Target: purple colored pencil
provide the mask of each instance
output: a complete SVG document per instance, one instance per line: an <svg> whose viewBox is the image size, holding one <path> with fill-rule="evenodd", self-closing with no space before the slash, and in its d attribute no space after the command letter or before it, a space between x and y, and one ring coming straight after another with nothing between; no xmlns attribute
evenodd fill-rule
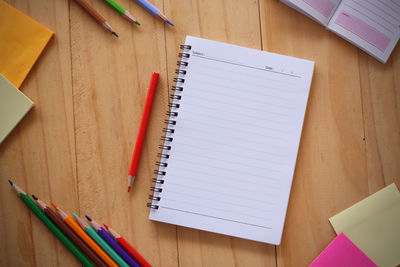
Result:
<svg viewBox="0 0 400 267"><path fill-rule="evenodd" d="M124 260L132 267L140 267L140 265L125 251L109 233L100 225L87 216L85 216L96 231L103 239L105 241L110 245L110 247L114 249L114 251L118 253L121 257Z"/></svg>

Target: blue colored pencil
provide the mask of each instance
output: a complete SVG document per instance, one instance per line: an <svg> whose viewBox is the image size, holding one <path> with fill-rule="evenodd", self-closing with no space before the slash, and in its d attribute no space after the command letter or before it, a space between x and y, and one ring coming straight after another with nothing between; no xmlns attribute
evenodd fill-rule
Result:
<svg viewBox="0 0 400 267"><path fill-rule="evenodd" d="M146 0L134 0L138 3L149 12L154 16L159 17L172 26L174 26L174 24L170 21L167 18L162 12L149 2Z"/></svg>

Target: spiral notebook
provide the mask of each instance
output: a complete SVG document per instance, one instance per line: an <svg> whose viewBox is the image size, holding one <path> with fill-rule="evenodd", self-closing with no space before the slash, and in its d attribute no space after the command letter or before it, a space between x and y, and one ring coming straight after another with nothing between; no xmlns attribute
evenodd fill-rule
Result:
<svg viewBox="0 0 400 267"><path fill-rule="evenodd" d="M257 241L275 244L280 243L298 150L302 128L315 62L188 36L185 43L181 48L178 74L169 106L161 149L153 183L149 219Z"/></svg>

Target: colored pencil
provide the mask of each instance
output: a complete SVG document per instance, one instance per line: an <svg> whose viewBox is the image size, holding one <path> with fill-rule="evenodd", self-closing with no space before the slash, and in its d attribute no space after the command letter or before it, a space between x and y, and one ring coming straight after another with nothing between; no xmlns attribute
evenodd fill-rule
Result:
<svg viewBox="0 0 400 267"><path fill-rule="evenodd" d="M118 253L125 262L129 264L129 266L134 267L140 267L140 265L132 258L131 258L129 254L123 250L113 238L106 230L93 220L90 217L86 216L86 217L91 225L96 231L103 239L105 241L114 249L114 251Z"/></svg>
<svg viewBox="0 0 400 267"><path fill-rule="evenodd" d="M90 259L96 266L107 267L107 265L80 239L64 222L57 214L57 213L50 209L50 207L42 201L35 196L33 194L32 196L38 206L51 221L56 225L57 225L60 230Z"/></svg>
<svg viewBox="0 0 400 267"><path fill-rule="evenodd" d="M134 180L136 176L137 171L143 144L147 128L153 102L157 86L159 77L159 73L152 73L151 79L147 95L143 113L135 146L132 160L129 172L128 181L128 193L133 185Z"/></svg>
<svg viewBox="0 0 400 267"><path fill-rule="evenodd" d="M172 26L174 26L174 24L170 21L167 18L164 14L153 5L149 2L146 0L136 0L137 4L138 3L150 13L154 16L159 17Z"/></svg>
<svg viewBox="0 0 400 267"><path fill-rule="evenodd" d="M105 29L110 32L117 37L119 37L118 36L111 26L102 15L101 15L92 7L84 0L74 0L90 15Z"/></svg>
<svg viewBox="0 0 400 267"><path fill-rule="evenodd" d="M132 22L138 24L136 25L140 25L140 23L132 16L128 10L127 10L114 0L103 0L120 14L128 20Z"/></svg>
<svg viewBox="0 0 400 267"><path fill-rule="evenodd" d="M152 267L133 247L118 233L114 230L105 224L104 225L110 234L126 252L130 254L142 267Z"/></svg>
<svg viewBox="0 0 400 267"><path fill-rule="evenodd" d="M73 214L75 218L79 224L93 240L95 240L100 247L102 247L105 252L121 267L129 267L129 265L112 249L93 228L93 227L88 224L82 219L74 213Z"/></svg>
<svg viewBox="0 0 400 267"><path fill-rule="evenodd" d="M9 180L10 185L11 185L17 194L25 203L37 216L55 235L74 255L85 267L95 267L87 258L61 231L44 213L33 201L23 190L11 181Z"/></svg>
<svg viewBox="0 0 400 267"><path fill-rule="evenodd" d="M93 241L91 237L69 216L53 203L51 203L58 213L63 221L85 242L108 266L114 267L118 267L118 266L103 250L95 241Z"/></svg>

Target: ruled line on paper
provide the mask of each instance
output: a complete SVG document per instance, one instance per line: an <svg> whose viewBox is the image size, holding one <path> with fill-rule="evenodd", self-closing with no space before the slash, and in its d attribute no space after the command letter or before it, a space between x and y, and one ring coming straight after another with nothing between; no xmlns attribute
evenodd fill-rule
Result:
<svg viewBox="0 0 400 267"><path fill-rule="evenodd" d="M163 197L162 205L167 205L173 202L178 203L177 208L185 208L188 206L192 206L191 210L199 212L204 214L203 210L212 211L212 212L207 213L212 216L217 215L226 219L237 219L245 217L248 219L242 219L241 221L246 223L250 223L252 221L258 221L262 223L268 223L267 218L265 217L258 216L255 214L261 214L255 209L240 208L239 206L232 204L226 204L222 202L218 201L212 203L208 200L199 202L191 201L187 198L183 198L185 199L167 197ZM271 215L270 211L269 214L264 212L264 215ZM222 212L226 214L222 217ZM184 204L181 202L184 201Z"/></svg>
<svg viewBox="0 0 400 267"><path fill-rule="evenodd" d="M226 82L223 80L223 76L218 79L213 79L213 83L209 82L211 76L206 74L202 75L198 75L198 74L193 72L191 73L192 77L190 80L191 81L200 83L203 86L209 84L209 85L213 84L217 86L229 88L233 88L232 87L228 87ZM273 83L269 83L269 87L266 87L266 89L270 89L275 91L273 92L281 92L285 93L294 94L298 94L299 92L293 87L285 85L281 82L274 81ZM256 88L263 87L263 84L254 83L249 80L245 81L239 81L237 80L235 85L240 84L244 85L241 88L243 92L244 87L245 88ZM216 80L220 82L223 82L221 83L216 83ZM265 81L266 83L269 81Z"/></svg>
<svg viewBox="0 0 400 267"><path fill-rule="evenodd" d="M192 190L200 190L197 192L203 191L202 194L210 194L208 193L219 195L219 197L226 196L224 197L235 198L239 201L246 201L257 202L262 204L264 202L260 202L260 199L254 199L247 197L246 193L248 192L242 190L240 194L228 194L224 192L213 190L213 188L208 188L196 186L186 185L188 184L177 183L173 181L171 181L170 183L172 188L176 187L187 188L185 189L188 193ZM218 201L218 196L214 199ZM271 206L275 206L275 204L274 204ZM267 204L272 205L269 203Z"/></svg>
<svg viewBox="0 0 400 267"><path fill-rule="evenodd" d="M225 139L225 141L230 140L232 141L228 141L233 143L236 142L246 141L246 144L254 144L258 146L259 147L261 147L261 144L259 142L249 141L246 139L239 138L236 136L229 135L225 135L218 132L218 136ZM269 147L269 148L273 147L278 149L278 151L286 150L287 148L288 147L281 146L275 143L271 143L263 142L263 145ZM208 141L210 140L206 135L200 136L202 135L196 135L196 138L201 138ZM198 133L200 132L203 133L209 133L209 131L202 131L202 129L196 129L192 131ZM189 138L193 138L193 135L190 135L179 133L179 136L181 136ZM279 153L275 152L276 155L281 156L287 157L287 153ZM169 134L168 137L173 137L176 135L174 134ZM254 150L257 151L261 152L261 150Z"/></svg>
<svg viewBox="0 0 400 267"><path fill-rule="evenodd" d="M226 101L231 100L233 104L237 100L237 96L233 93L232 96L228 96L218 89L227 89L220 86L214 86L207 89L217 89L215 90L204 91L198 94L200 88L196 86L192 86L191 89L194 91L189 95L192 97L203 97L206 95L212 95L212 96L216 103L227 103ZM293 101L288 103L286 99L284 103L280 102L278 104L265 99L264 100L254 99L244 96L240 97L240 102L244 103L248 101L251 105L256 106L256 104L262 105L266 105L274 107L287 109L292 110L294 109L293 105ZM266 87L261 88L257 88L262 92L263 89L269 89ZM236 92L239 92L240 88L237 88ZM219 101L222 97L225 101ZM243 87L241 90L243 91ZM257 93L254 95L258 95Z"/></svg>
<svg viewBox="0 0 400 267"><path fill-rule="evenodd" d="M285 73L280 72L267 69L260 68L252 66L246 65L240 63L236 63L231 61L219 59L207 57L196 55L193 54L192 56L208 60L212 60L214 61L221 62L238 66L249 68L257 70L269 72L284 75L299 78L302 76Z"/></svg>
<svg viewBox="0 0 400 267"><path fill-rule="evenodd" d="M349 8L367 18L375 23L385 29L389 32L393 34L394 34L393 30L392 29L388 29L385 25L383 25L377 21L373 18L369 16L363 12L359 9L355 8L355 7L348 4L345 4L345 6L349 7ZM357 1L353 0L350 0L354 3L360 6L364 9L373 14L392 26L395 30L396 26L393 23L387 20L363 4Z"/></svg>
<svg viewBox="0 0 400 267"><path fill-rule="evenodd" d="M159 202L164 205L168 205L168 202L174 202L179 203L176 208L182 208L182 207L195 205L198 211L199 210L205 209L214 211L210 214L217 212L221 217L230 218L239 218L243 216L247 216L253 219L247 218L248 219L243 218L242 221L249 222L254 219L263 221L263 223L267 223L266 221L270 214L262 213L259 212L258 205L262 206L264 204L261 202L246 202L252 205L252 208L248 208L236 204L240 204L240 193L234 197L227 196L223 196L227 194L219 194L218 196L214 196L214 203L208 199L188 197L180 194L172 193L172 189L181 190L194 190L189 187L184 188L179 186L181 188L176 188L171 185L171 191L168 192L171 194L166 194L162 195L162 200ZM222 198L225 198L231 200L230 204L218 201ZM209 190L203 190L203 193L199 189L199 193L205 194L209 193ZM269 213L275 209L275 205L273 205L268 212ZM242 202L248 201L246 199L242 199ZM197 202L192 202L189 200L197 200ZM224 216L219 212L223 212L226 214ZM242 192L243 195L249 192ZM180 191L173 191L176 192Z"/></svg>
<svg viewBox="0 0 400 267"><path fill-rule="evenodd" d="M378 2L379 2L383 5L388 9L389 9L395 13L399 16L398 18L400 18L400 11L399 12L393 4L393 6L389 6L388 3L385 3L389 1L386 1L378 0Z"/></svg>
<svg viewBox="0 0 400 267"><path fill-rule="evenodd" d="M234 76L233 80L236 81L244 79L245 80L252 82L252 81L256 82L258 81L262 83L267 82L284 84L292 89L296 90L296 84L298 84L298 80L297 77L293 77L290 81L287 76L282 77L277 74L265 73L253 71L249 72L250 71L243 71L243 69L232 70L232 69L228 70L214 66L209 64L200 63L186 68L189 71L197 75L201 75L206 76L211 78L214 77L229 77ZM243 79L235 79L241 77Z"/></svg>
<svg viewBox="0 0 400 267"><path fill-rule="evenodd" d="M195 170L196 173L201 174L207 176L214 176L219 173L215 173L204 171L205 168L211 168L216 169L220 172L227 174L232 174L227 178L219 178L226 182L235 181L233 182L243 183L243 175L238 175L242 177L237 179L235 178L238 172L230 168L220 168L219 166L213 165L203 164L200 166L194 164ZM252 184L257 186L270 187L277 190L281 187L276 186L278 182L282 182L275 178L265 175L261 175L257 172L256 174L247 172L245 174L246 180L246 184ZM181 167L180 169L188 172L192 171L193 172L192 168L185 167ZM194 163L180 158L179 160L188 163ZM265 181L269 181L268 185L264 185ZM168 175L168 170L167 173ZM189 174L191 173L186 173Z"/></svg>
<svg viewBox="0 0 400 267"><path fill-rule="evenodd" d="M224 124L214 124L206 122L202 122L201 124L194 124L197 122L194 120L187 120L186 123L188 123L193 122L191 126L195 126L195 129L198 129L200 127L206 128L210 130L216 131L218 129L222 129L231 130L235 131L236 134L243 134L245 135L251 133L258 136L265 138L271 138L275 140L283 141L287 141L287 137L282 136L282 132L281 135L271 134L273 133L261 132L253 133L245 127L241 126L234 125L231 127L229 126L230 124L227 126L224 126Z"/></svg>
<svg viewBox="0 0 400 267"><path fill-rule="evenodd" d="M261 87L257 87L246 84L240 87L227 86L223 81L200 82L205 79L197 76L192 78L192 82L197 82L197 84L190 84L190 90L192 90L194 94L208 95L212 94L215 98L219 96L225 99L234 99L240 96L243 101L250 99L256 103L268 104L269 103L276 105L276 103L272 103L270 100L274 99L280 103L284 104L288 106L292 106L296 101L298 94L294 93L288 93L288 94L284 91L282 91L283 85L279 85L279 87L273 88L270 86L264 85ZM230 92L231 95L227 97L225 92ZM253 99L256 95L259 99ZM202 82L202 85L197 85ZM179 92L179 94L185 94L180 92ZM284 95L286 97L280 97Z"/></svg>
<svg viewBox="0 0 400 267"><path fill-rule="evenodd" d="M255 151L247 152L253 156L249 156L249 155L244 153L245 149L240 150L235 153L231 150L227 149L222 150L214 149L213 148L212 153L217 154L224 154L228 153L233 156L237 156L239 158L246 158L247 160L251 160L256 163L256 162L260 162L260 164L265 164L265 162L271 163L279 165L283 165L287 164L282 160L280 162L279 159L274 158L277 156L264 153L260 153L258 158L255 154L254 156ZM191 148L193 148L205 151L209 151L211 150L207 147L203 147L190 144L187 142L183 142L179 141L179 144L177 141L176 144ZM260 159L261 155L266 157L261 160ZM267 157L271 156L270 158Z"/></svg>
<svg viewBox="0 0 400 267"><path fill-rule="evenodd" d="M249 141L248 143L246 139L241 139L237 137L227 136L222 136L225 138L231 138L232 142L236 142L236 147L239 148L246 149L250 149L255 152L262 153L266 154L265 153L269 147L273 146L278 147L280 148L279 152L280 152L285 148L275 145L277 144L271 143L265 143L261 144L258 142L251 143L256 145L256 148L249 146ZM214 139L204 138L204 137L200 135L196 135L196 141L201 142L203 141L208 143L217 145L220 145L221 143L218 139ZM278 153L274 152L273 155L280 158L284 158L288 157L287 152L283 153ZM180 138L189 139L189 140L193 138L193 135L181 134L180 132L179 136ZM246 146L243 146L239 144L244 143L245 140L246 142ZM223 146L227 146L229 145L224 143ZM263 148L262 150L259 148ZM195 131L198 132L198 130Z"/></svg>
<svg viewBox="0 0 400 267"><path fill-rule="evenodd" d="M197 213L185 210L181 210L165 206L160 205L161 208L163 208L177 211L199 215L211 218L218 219L226 221L234 222L251 226L253 226L268 229L273 229L270 227L268 227L260 225L252 224L239 221L231 220L214 216L212 216L204 214Z"/></svg>
<svg viewBox="0 0 400 267"><path fill-rule="evenodd" d="M205 105L199 104L193 102L189 104L192 106L201 107L205 109L211 109L215 111L222 112L226 111L227 110L223 108L219 108L211 107L211 106L209 102ZM262 121L264 117L259 117L254 115L250 115L250 113L247 113L246 113L247 107L246 105L246 108L242 108L240 112L241 113L244 113L248 114L249 118L251 118L258 119ZM265 113L268 112L269 114L273 114L273 115L282 117L286 118L290 117L286 114L282 114L282 113L275 112L268 110L269 111L265 111ZM234 114L238 114L239 112L235 112L231 110L230 108L229 113ZM261 113L261 112L262 111L258 112ZM255 114L253 113L251 113L251 114ZM236 105L235 107L237 107Z"/></svg>
<svg viewBox="0 0 400 267"><path fill-rule="evenodd" d="M191 111L193 110L187 109L186 108L185 113L189 113L194 115L213 116L217 110L219 115L214 117L224 119L233 115L237 118L236 123L241 122L245 120L257 121L261 125L269 125L270 127L274 127L278 128L284 126L290 126L293 124L289 121L285 120L282 118L277 118L276 114L270 111L266 114L263 113L262 116L256 116L252 115L245 111L237 112L231 110L221 109L215 109L211 107L204 110L200 112L202 113L196 112ZM292 129L287 129L286 127L280 130L275 130L290 133ZM194 103L190 103L191 106L195 106L202 107L202 106ZM264 129L270 128L268 126ZM230 121L234 121L231 118Z"/></svg>
<svg viewBox="0 0 400 267"><path fill-rule="evenodd" d="M258 170L262 170L267 172L271 172L280 173L279 171L271 169L265 169L260 166L261 165L253 164L245 164L242 162L244 158L242 157L238 159L240 161L230 161L226 160L222 162L237 164L240 164L241 166L245 166L258 169ZM214 159L219 159L218 157L214 157L210 156L210 154L205 155L201 155L202 158ZM183 152L183 150L179 150L175 148L173 148L173 151L176 151ZM187 154L192 155L201 156L197 154L192 154L189 152L187 152ZM187 144L184 145L187 146ZM200 149L199 147L198 149ZM220 153L222 153L221 151Z"/></svg>
<svg viewBox="0 0 400 267"><path fill-rule="evenodd" d="M262 207L257 207L259 206L259 199L255 200L253 200L254 204L255 205L244 205L243 202L229 202L224 200L225 198L221 196L222 195L218 193L219 197L219 202L229 205L238 206L250 209L257 210L257 212L271 212L271 209L263 209ZM177 195L182 195L186 196L183 198L188 198L197 199L199 198L210 201L215 201L215 197L211 197L209 198L204 195L206 194L196 194L193 192L181 191L183 190L177 191L171 190L168 192L176 194ZM266 205L266 204L272 206L273 206L277 203L268 203L264 202L261 204ZM256 206L257 208L255 209Z"/></svg>
<svg viewBox="0 0 400 267"><path fill-rule="evenodd" d="M389 17L390 17L398 23L399 22L398 18L395 17L390 14L390 13L376 5L370 1L368 0L362 0L364 1L375 7L375 8L379 10ZM367 9L365 6L365 5L358 3L363 6ZM391 23L395 28L396 26ZM381 17L383 19L380 15L379 17ZM394 8L393 10L395 10Z"/></svg>
<svg viewBox="0 0 400 267"><path fill-rule="evenodd" d="M235 135L239 133L244 135L242 136L244 136L251 133L252 136L258 136L258 137L274 139L274 140L286 142L288 138L282 138L282 136L278 135L274 135L263 132L258 132L254 133L244 127L241 128L240 126L228 127L220 125L213 124L206 122L195 124L196 121L191 121L193 122L191 125L187 123L192 122L188 120L187 119L186 124L189 131L190 127L190 126L195 128L193 129L204 128L205 128L211 131L211 130L215 132L218 129L222 129L235 131Z"/></svg>

